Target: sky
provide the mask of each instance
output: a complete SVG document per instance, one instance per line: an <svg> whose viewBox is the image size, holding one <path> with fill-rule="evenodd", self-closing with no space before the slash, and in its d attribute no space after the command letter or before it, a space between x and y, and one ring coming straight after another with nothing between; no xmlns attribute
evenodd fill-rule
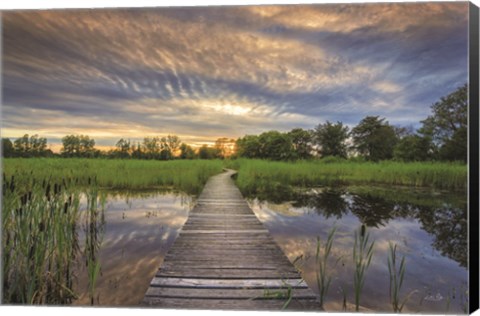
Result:
<svg viewBox="0 0 480 316"><path fill-rule="evenodd" d="M431 114L430 105L468 81L468 2L428 3L342 4L185 7L181 8L50 10L10 11L2 13L2 85L3 90L1 132L3 137L14 139L26 133L47 138L54 147L59 145L63 136L71 134L85 134L95 139L97 147L112 146L122 137L136 142L147 136L178 135L182 141L192 145L210 144L220 137L236 138L271 130L288 131L297 127L310 129L321 123L341 121L352 128L368 115L379 115L394 125L419 127L419 122Z"/></svg>

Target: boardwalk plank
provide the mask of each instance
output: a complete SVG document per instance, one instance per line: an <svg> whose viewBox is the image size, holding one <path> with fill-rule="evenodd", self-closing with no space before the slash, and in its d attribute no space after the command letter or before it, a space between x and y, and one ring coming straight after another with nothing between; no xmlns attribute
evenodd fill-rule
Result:
<svg viewBox="0 0 480 316"><path fill-rule="evenodd" d="M171 308L246 310L280 310L291 299L287 309L298 310L319 310L318 299L299 274L252 211L231 179L232 170L209 179L175 242L166 255L162 265L153 278L143 300L143 305Z"/></svg>

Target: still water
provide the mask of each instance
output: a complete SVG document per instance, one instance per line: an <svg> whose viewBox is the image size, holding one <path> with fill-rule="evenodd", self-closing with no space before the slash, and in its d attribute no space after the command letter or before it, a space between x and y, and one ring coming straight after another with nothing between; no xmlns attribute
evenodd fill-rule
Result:
<svg viewBox="0 0 480 316"><path fill-rule="evenodd" d="M178 192L125 192L104 192L105 201L103 214L104 222L96 225L102 226L99 233L100 244L98 251L98 258L100 262L101 272L95 287L94 304L106 306L137 306L141 301L156 271L160 266L166 253L176 238L180 229L185 222L193 203L192 197ZM77 282L77 293L81 294L73 305L90 305L87 270L84 258L78 261ZM80 245L85 243L85 225L80 224Z"/></svg>
<svg viewBox="0 0 480 316"><path fill-rule="evenodd" d="M274 203L253 198L248 200L255 213L288 257L302 272L304 278L314 291L318 291L315 274L316 269L315 256L317 237L324 241L332 227L336 227L331 256L328 266L332 279L325 306L327 310L342 311L343 291L350 308L353 301L353 259L354 232L363 223L375 244L372 262L366 273L366 278L360 301L365 311L390 312L389 293L389 276L387 264L389 241L397 245L397 255L406 257L406 272L400 298L411 295L403 312L442 313L462 313L467 303L467 215L466 194L460 193L423 191L403 188L340 187L334 188L319 188L298 192L293 200ZM155 272L161 264L164 256L173 243L194 204L194 198L183 193L151 191L138 193L126 192L108 192L105 197L104 209L99 236L100 243L96 257L100 261L101 272L95 287L94 304L106 306L137 306L141 301ZM80 258L77 271L77 292L81 294L74 305L89 305L87 268L84 259ZM85 232L87 224L80 228L80 243L85 242Z"/></svg>
<svg viewBox="0 0 480 316"><path fill-rule="evenodd" d="M325 188L313 189L299 194L295 201L280 203L259 202L256 198L250 201L251 207L292 262L296 261L303 274L304 278L313 290L317 291L315 256L318 236L324 243L332 227L336 227L331 256L328 267L332 277L332 282L327 297L326 310L342 311L345 291L348 304L353 302L353 261L354 233L362 224L366 225L371 239L375 240L373 259L367 271L360 302L367 310L378 312L392 312L389 297L389 275L387 261L389 250L389 241L397 245L397 257L406 256L406 273L400 296L401 301L409 294L411 295L403 312L456 313L464 313L468 298L466 294L468 276L467 267L467 214L466 197L463 193L433 192L399 188L347 187L343 188Z"/></svg>

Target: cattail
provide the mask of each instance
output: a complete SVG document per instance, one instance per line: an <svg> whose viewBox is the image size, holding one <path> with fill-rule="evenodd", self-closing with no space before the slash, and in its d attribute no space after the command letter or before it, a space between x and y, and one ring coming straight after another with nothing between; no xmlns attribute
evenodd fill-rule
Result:
<svg viewBox="0 0 480 316"><path fill-rule="evenodd" d="M29 191L28 194L28 201L31 201L32 199L32 191Z"/></svg>
<svg viewBox="0 0 480 316"><path fill-rule="evenodd" d="M39 231L42 232L44 231L45 227L45 225L43 221L39 223Z"/></svg>
<svg viewBox="0 0 480 316"><path fill-rule="evenodd" d="M92 178L88 177L88 185L92 184L91 183L91 179Z"/></svg>
<svg viewBox="0 0 480 316"><path fill-rule="evenodd" d="M366 229L365 224L362 224L361 229L361 237L364 237L365 235Z"/></svg>
<svg viewBox="0 0 480 316"><path fill-rule="evenodd" d="M71 194L68 198L68 202L69 206L72 205L72 198Z"/></svg>
<svg viewBox="0 0 480 316"><path fill-rule="evenodd" d="M68 205L69 207L68 202L65 202L64 207L64 214L66 214L68 209Z"/></svg>
<svg viewBox="0 0 480 316"><path fill-rule="evenodd" d="M21 203L22 206L26 205L27 201L27 196L28 198L27 194L23 194L25 195L22 195L20 199Z"/></svg>
<svg viewBox="0 0 480 316"><path fill-rule="evenodd" d="M54 185L54 195L55 197L58 193L58 187L56 182Z"/></svg>
<svg viewBox="0 0 480 316"><path fill-rule="evenodd" d="M46 196L48 201L50 201L50 183L48 183L46 190Z"/></svg>
<svg viewBox="0 0 480 316"><path fill-rule="evenodd" d="M10 189L12 193L13 193L15 189L14 176L12 175L10 183Z"/></svg>

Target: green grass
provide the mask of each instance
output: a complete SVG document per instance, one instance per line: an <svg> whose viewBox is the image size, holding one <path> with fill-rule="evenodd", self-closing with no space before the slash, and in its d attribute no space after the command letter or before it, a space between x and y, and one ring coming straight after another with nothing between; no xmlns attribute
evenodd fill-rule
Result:
<svg viewBox="0 0 480 316"><path fill-rule="evenodd" d="M14 174L18 183L22 186L30 180L35 179L40 182L48 179L61 183L65 183L69 186L82 187L88 187L89 183L95 180L100 188L121 189L145 189L157 187L170 187L191 194L198 194L209 177L222 171L223 162L219 160L194 160L187 161L183 160L171 161L129 160L75 159L36 158L31 159L11 158L13 159L3 159L3 170L7 180Z"/></svg>
<svg viewBox="0 0 480 316"><path fill-rule="evenodd" d="M98 254L102 241L104 226L103 205L105 196L99 193L99 188L122 189L171 188L193 194L200 192L209 177L222 171L222 161L170 161L166 162L154 161L83 159L53 159L38 158L34 159L3 159L2 204L2 299L5 304L70 304L76 297L73 279L74 265L79 257L87 267L90 301L91 305L95 303L95 286L101 270ZM83 226L85 238L84 247L80 247L79 230ZM84 196L87 201L86 210L79 210L80 200Z"/></svg>
<svg viewBox="0 0 480 316"><path fill-rule="evenodd" d="M426 187L438 189L463 190L467 189L467 165L456 163L424 162L407 163L388 161L378 163L368 162L357 162L337 160L326 160L287 162L275 162L262 160L244 159L229 161L226 166L239 171L236 182L243 193L248 196L255 195L260 195L264 192L280 192L284 197L287 193L290 186L301 187L308 187L332 185L397 185L417 187Z"/></svg>

